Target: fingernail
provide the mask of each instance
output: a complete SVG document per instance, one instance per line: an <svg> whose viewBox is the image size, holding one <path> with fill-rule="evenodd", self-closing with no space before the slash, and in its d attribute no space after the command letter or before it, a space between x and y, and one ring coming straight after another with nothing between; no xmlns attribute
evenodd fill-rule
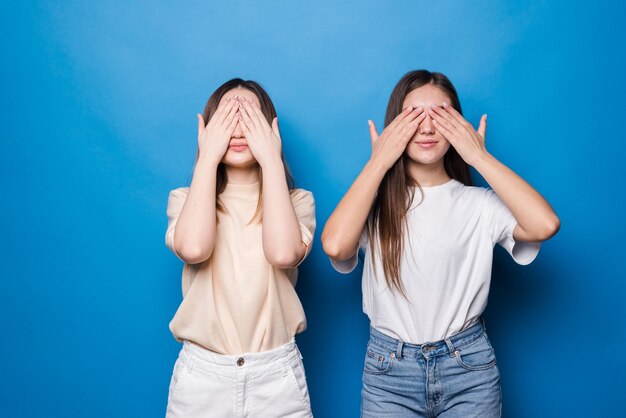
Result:
<svg viewBox="0 0 626 418"><path fill-rule="evenodd" d="M419 107L415 110L421 111L419 112L423 111L423 108L422 107Z"/></svg>
<svg viewBox="0 0 626 418"><path fill-rule="evenodd" d="M443 107L448 107L448 104L445 102L443 102Z"/></svg>

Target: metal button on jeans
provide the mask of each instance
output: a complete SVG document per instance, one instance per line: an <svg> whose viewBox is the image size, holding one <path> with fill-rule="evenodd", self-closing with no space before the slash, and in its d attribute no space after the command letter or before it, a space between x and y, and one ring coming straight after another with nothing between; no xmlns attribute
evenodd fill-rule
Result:
<svg viewBox="0 0 626 418"><path fill-rule="evenodd" d="M239 358L237 361L237 365L239 366L243 366L245 362L243 358Z"/></svg>

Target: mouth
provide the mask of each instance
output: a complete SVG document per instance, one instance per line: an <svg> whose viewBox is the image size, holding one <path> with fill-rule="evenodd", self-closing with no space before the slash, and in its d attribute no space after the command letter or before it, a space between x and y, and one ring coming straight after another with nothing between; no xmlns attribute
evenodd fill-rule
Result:
<svg viewBox="0 0 626 418"><path fill-rule="evenodd" d="M249 147L248 146L246 142L231 142L229 145L229 149L234 151L236 152L240 152L245 150Z"/></svg>
<svg viewBox="0 0 626 418"><path fill-rule="evenodd" d="M419 146L423 148L431 148L435 146L438 142L438 141L431 140L428 140L424 141L415 141L415 143Z"/></svg>

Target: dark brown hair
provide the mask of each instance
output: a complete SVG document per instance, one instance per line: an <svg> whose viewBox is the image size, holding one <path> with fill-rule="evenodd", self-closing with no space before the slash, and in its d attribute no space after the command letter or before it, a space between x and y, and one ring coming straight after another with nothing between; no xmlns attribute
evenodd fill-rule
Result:
<svg viewBox="0 0 626 418"><path fill-rule="evenodd" d="M400 278L400 264L404 243L404 231L406 227L406 215L413 201L416 187L422 196L420 185L409 175L406 152L386 173L380 185L368 218L367 231L370 244L370 250L373 254L377 235L380 245L381 257L386 280L390 289L397 288L404 296L404 291ZM396 85L391 94L388 104L385 117L385 127L389 125L403 110L402 106L405 98L411 91L428 84L438 87L448 96L452 107L462 114L461 107L456 90L448 78L441 73L424 70L416 70L405 74ZM444 168L450 177L466 185L472 185L469 166L451 145L444 157Z"/></svg>
<svg viewBox="0 0 626 418"><path fill-rule="evenodd" d="M235 78L226 82L216 89L207 102L202 115L206 125L215 113L222 98L228 91L238 88L242 88L250 91L256 95L260 103L261 110L270 125L277 114L274 106L268 94L260 84L251 80L244 80L240 78ZM224 164L220 163L218 166L216 176L216 191L217 201L216 206L218 210L223 212L226 210L221 203L219 197L226 187L227 181L227 173ZM263 182L261 169L259 167L259 193L256 211L252 219L261 221L262 215L262 189ZM285 172L285 176L290 193L294 188L294 181L281 149L281 157Z"/></svg>

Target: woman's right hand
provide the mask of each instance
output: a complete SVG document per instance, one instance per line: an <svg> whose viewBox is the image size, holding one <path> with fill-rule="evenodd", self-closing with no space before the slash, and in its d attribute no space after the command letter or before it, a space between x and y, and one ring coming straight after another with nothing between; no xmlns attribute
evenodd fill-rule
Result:
<svg viewBox="0 0 626 418"><path fill-rule="evenodd" d="M198 114L198 143L199 155L202 157L207 157L213 161L216 165L221 161L228 148L232 133L238 121L237 115L238 109L236 98L226 98L218 107L215 113L206 125L202 115Z"/></svg>
<svg viewBox="0 0 626 418"><path fill-rule="evenodd" d="M385 128L380 136L378 135L374 121L368 120L372 145L372 150L371 161L381 164L386 171L391 168L404 152L408 143L413 136L418 126L424 119L427 116L422 107L415 108L407 107Z"/></svg>

